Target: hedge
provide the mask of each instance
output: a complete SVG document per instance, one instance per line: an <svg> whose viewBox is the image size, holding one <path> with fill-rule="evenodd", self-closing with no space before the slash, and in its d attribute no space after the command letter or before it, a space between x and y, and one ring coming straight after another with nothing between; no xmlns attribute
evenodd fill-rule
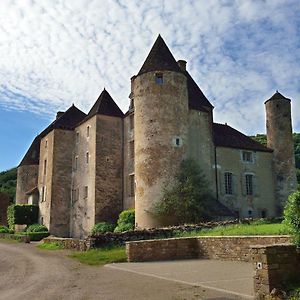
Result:
<svg viewBox="0 0 300 300"><path fill-rule="evenodd" d="M39 241L46 237L47 237L51 234L47 231L43 232L21 232L15 235L18 236L28 236L30 239L30 241Z"/></svg>
<svg viewBox="0 0 300 300"><path fill-rule="evenodd" d="M23 224L30 225L38 222L38 218L39 210L38 206L26 204L13 204L8 207L7 212L7 222L9 226L10 229L14 229L14 225L16 224L23 225Z"/></svg>

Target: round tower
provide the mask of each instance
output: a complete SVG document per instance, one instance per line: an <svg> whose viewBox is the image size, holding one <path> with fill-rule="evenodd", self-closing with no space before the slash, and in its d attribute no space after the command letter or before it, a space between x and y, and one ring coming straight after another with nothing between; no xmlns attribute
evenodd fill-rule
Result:
<svg viewBox="0 0 300 300"><path fill-rule="evenodd" d="M132 78L132 93L134 101L134 116L135 130L134 134L135 178L135 194L136 226L139 228L152 228L165 224L167 220L159 219L152 214L154 203L162 199L163 189L165 185L172 183L172 179L177 172L180 164L184 158L186 153L188 109L188 99L186 77L182 72L168 48L160 36L159 36L149 54L138 75Z"/></svg>
<svg viewBox="0 0 300 300"><path fill-rule="evenodd" d="M291 100L285 97L277 91L270 99L265 102L266 114L267 144L268 147L274 150L273 155L273 164L275 187L275 198L278 215L282 214L283 209L290 193L296 190L297 183L296 176L295 164L294 147L292 131L291 112Z"/></svg>

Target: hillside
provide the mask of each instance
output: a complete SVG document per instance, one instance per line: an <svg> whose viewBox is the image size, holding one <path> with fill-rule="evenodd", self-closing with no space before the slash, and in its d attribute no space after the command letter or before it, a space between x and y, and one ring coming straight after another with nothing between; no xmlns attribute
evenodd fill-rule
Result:
<svg viewBox="0 0 300 300"><path fill-rule="evenodd" d="M297 173L297 180L299 185L300 183L300 133L295 133L293 134L294 144L295 158ZM267 145L267 139L265 134L258 134L255 136L251 136L253 139L265 145Z"/></svg>
<svg viewBox="0 0 300 300"><path fill-rule="evenodd" d="M0 172L0 191L9 195L11 202L13 202L15 198L16 187L17 175L17 168L13 168L11 169L6 171Z"/></svg>

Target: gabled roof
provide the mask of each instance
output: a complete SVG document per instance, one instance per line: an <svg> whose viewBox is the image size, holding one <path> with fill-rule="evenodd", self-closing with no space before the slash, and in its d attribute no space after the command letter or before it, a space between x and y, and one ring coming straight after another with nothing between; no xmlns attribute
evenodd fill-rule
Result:
<svg viewBox="0 0 300 300"><path fill-rule="evenodd" d="M84 120L85 121L98 114L111 116L123 118L124 116L123 112L121 110L112 98L108 92L104 89L93 106Z"/></svg>
<svg viewBox="0 0 300 300"><path fill-rule="evenodd" d="M38 165L39 161L40 143L41 139L54 129L73 130L79 122L81 122L86 116L86 114L73 105L66 111L62 114L56 119L45 129L35 138L22 160L19 166L26 165Z"/></svg>
<svg viewBox="0 0 300 300"><path fill-rule="evenodd" d="M211 108L214 108L213 107L209 101L203 93L197 84L193 79L190 74L186 71L184 71L184 75L185 74L187 78L188 98L189 104L189 108L192 109L204 111L208 110L204 108L206 107Z"/></svg>
<svg viewBox="0 0 300 300"><path fill-rule="evenodd" d="M38 165L39 163L40 142L41 139L38 135L33 141L31 145L20 163L19 167L20 166L25 165Z"/></svg>
<svg viewBox="0 0 300 300"><path fill-rule="evenodd" d="M269 152L273 152L273 150L257 142L251 138L243 134L230 126L216 123L213 123L213 134L214 142L215 146L219 146L224 147L242 149L256 151Z"/></svg>
<svg viewBox="0 0 300 300"><path fill-rule="evenodd" d="M288 98L287 98L277 91L276 91L274 95L269 99L265 101L265 103L271 100L275 100L284 99L290 101L292 101Z"/></svg>
<svg viewBox="0 0 300 300"><path fill-rule="evenodd" d="M160 35L159 35L151 49L148 55L139 72L138 71L138 75L149 72L154 71L166 71L164 70L170 71L181 72L181 70L178 65L175 59L170 51L168 47Z"/></svg>

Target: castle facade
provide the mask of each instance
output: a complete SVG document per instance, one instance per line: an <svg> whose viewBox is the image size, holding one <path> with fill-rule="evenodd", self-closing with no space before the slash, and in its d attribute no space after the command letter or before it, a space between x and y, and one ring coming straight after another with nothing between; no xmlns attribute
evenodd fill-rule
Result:
<svg viewBox="0 0 300 300"><path fill-rule="evenodd" d="M163 225L166 221L156 218L151 212L154 202L161 200L163 187L172 181L183 159L192 158L197 162L206 176L218 204L227 211L226 215L245 217L270 217L280 215L288 195L296 188L296 179L291 120L291 101L278 92L265 102L268 146L264 146L226 124L213 123L213 107L186 69L186 62L182 60L176 61L161 36L159 36L137 75L131 78L130 108L124 115L105 88L87 115L73 105L66 112L58 112L57 117L49 126L36 137L18 167L16 203L34 203L40 207L40 222L48 227L51 233L58 236L86 237L95 223L103 221L115 222L120 212L125 209L136 208L136 228L150 228Z"/></svg>

